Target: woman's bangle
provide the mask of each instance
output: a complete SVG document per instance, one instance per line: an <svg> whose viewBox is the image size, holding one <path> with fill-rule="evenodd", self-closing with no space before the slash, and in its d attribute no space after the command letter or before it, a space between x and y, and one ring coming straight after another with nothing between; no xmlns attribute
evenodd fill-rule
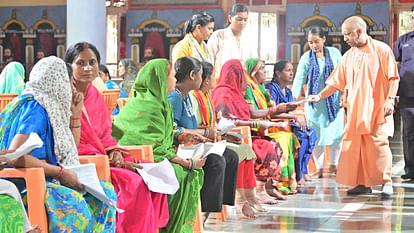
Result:
<svg viewBox="0 0 414 233"><path fill-rule="evenodd" d="M80 128L81 127L80 123L79 125L71 125L68 127L72 129L75 128Z"/></svg>
<svg viewBox="0 0 414 233"><path fill-rule="evenodd" d="M60 167L60 171L59 171L58 175L57 175L51 179L59 179L63 174L64 167L60 166L58 167Z"/></svg>
<svg viewBox="0 0 414 233"><path fill-rule="evenodd" d="M74 120L80 120L82 118L78 117L72 117L71 115L70 119L71 121Z"/></svg>
<svg viewBox="0 0 414 233"><path fill-rule="evenodd" d="M191 166L190 171L193 171L194 169L194 161L191 157L190 162L191 160Z"/></svg>
<svg viewBox="0 0 414 233"><path fill-rule="evenodd" d="M208 135L208 131L207 127L205 128L204 129L204 135L202 136L207 137Z"/></svg>

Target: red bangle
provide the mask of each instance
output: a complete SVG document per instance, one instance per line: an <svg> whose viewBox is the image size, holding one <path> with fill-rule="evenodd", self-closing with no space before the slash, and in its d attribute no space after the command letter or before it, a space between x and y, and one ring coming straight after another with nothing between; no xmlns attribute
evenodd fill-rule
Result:
<svg viewBox="0 0 414 233"><path fill-rule="evenodd" d="M53 179L57 179L61 177L63 173L64 167L60 166L59 165L60 169L60 170L57 176L53 177Z"/></svg>
<svg viewBox="0 0 414 233"><path fill-rule="evenodd" d="M70 120L80 120L82 118L78 117L72 117L71 115Z"/></svg>

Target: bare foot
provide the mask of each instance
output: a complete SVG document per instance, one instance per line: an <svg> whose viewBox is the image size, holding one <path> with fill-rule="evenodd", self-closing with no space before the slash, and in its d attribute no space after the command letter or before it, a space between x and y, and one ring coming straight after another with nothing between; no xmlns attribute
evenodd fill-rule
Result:
<svg viewBox="0 0 414 233"><path fill-rule="evenodd" d="M255 214L253 210L250 206L248 202L246 201L247 202L242 202L236 203L236 208L237 212L243 214L243 216L249 219L254 219L256 218Z"/></svg>
<svg viewBox="0 0 414 233"><path fill-rule="evenodd" d="M33 228L32 229L27 232L29 233L41 233L42 230L37 226L32 226Z"/></svg>
<svg viewBox="0 0 414 233"><path fill-rule="evenodd" d="M259 192L256 194L256 198L260 201L265 204L269 204L273 205L278 203L279 202L272 197L265 191L262 192Z"/></svg>
<svg viewBox="0 0 414 233"><path fill-rule="evenodd" d="M275 189L271 183L267 182L265 185L265 187L266 193L272 197L274 197L279 200L287 200L288 198L287 196L283 195Z"/></svg>
<svg viewBox="0 0 414 233"><path fill-rule="evenodd" d="M311 175L307 174L303 174L303 176L306 182L307 181L312 181L312 179Z"/></svg>
<svg viewBox="0 0 414 233"><path fill-rule="evenodd" d="M253 196L254 197L248 198L248 202L250 206L258 212L267 212L267 210L261 206L261 205L257 199L257 198Z"/></svg>
<svg viewBox="0 0 414 233"><path fill-rule="evenodd" d="M306 185L306 182L303 176L302 179L301 178L298 182L297 180L297 185Z"/></svg>
<svg viewBox="0 0 414 233"><path fill-rule="evenodd" d="M282 194L275 189L270 190L266 189L267 193L271 196L274 197L279 200L287 200L288 198L288 197Z"/></svg>
<svg viewBox="0 0 414 233"><path fill-rule="evenodd" d="M318 169L316 172L311 175L313 178L323 178L323 169Z"/></svg>

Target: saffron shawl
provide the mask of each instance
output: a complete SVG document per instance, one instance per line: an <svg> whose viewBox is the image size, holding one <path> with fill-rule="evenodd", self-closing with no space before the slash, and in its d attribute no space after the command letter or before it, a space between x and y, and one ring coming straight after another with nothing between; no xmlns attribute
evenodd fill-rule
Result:
<svg viewBox="0 0 414 233"><path fill-rule="evenodd" d="M219 82L212 95L213 101L216 107L216 113L222 112L223 116L231 118L238 118L241 120L250 120L250 116L249 107L246 101L245 101L243 92L246 90L247 84L246 78L240 61L241 60L233 59L226 62L223 66L221 70Z"/></svg>

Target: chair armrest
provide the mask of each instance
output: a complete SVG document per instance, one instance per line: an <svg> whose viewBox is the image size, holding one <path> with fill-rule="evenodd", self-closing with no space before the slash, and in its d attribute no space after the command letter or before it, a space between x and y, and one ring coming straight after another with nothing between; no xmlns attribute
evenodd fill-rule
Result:
<svg viewBox="0 0 414 233"><path fill-rule="evenodd" d="M154 162L154 160L152 146L148 145L136 145L132 146L121 146L124 148L128 150L133 158L137 159L146 160L153 162Z"/></svg>
<svg viewBox="0 0 414 233"><path fill-rule="evenodd" d="M102 180L110 182L111 181L109 159L107 155L91 155L86 156L80 155L79 158L80 163L83 164L91 163L95 163L97 174L99 179Z"/></svg>
<svg viewBox="0 0 414 233"><path fill-rule="evenodd" d="M48 232L48 226L46 210L45 205L46 183L45 178L45 174L43 168L21 168L17 169L11 168L6 168L0 172L0 177L9 178L24 178L26 185L27 189L28 213L31 224L39 226L42 230L42 232Z"/></svg>

